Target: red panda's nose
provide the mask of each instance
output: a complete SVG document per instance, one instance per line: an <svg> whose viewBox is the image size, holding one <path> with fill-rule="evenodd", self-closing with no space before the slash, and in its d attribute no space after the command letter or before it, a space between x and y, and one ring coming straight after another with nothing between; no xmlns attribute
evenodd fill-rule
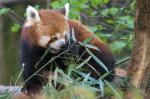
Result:
<svg viewBox="0 0 150 99"><path fill-rule="evenodd" d="M61 41L63 42L60 42L60 48L61 48L65 45L65 41Z"/></svg>
<svg viewBox="0 0 150 99"><path fill-rule="evenodd" d="M54 42L51 43L50 46L55 49L59 49L63 47L65 44L65 40L63 39L59 39L61 40L58 40Z"/></svg>

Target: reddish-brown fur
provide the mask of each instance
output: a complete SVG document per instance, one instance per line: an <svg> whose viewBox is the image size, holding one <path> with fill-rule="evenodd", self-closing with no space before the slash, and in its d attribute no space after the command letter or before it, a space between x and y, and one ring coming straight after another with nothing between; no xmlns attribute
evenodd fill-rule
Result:
<svg viewBox="0 0 150 99"><path fill-rule="evenodd" d="M77 41L83 42L86 39L94 35L93 33L88 30L88 28L83 25L80 21L74 20L68 20L68 24L67 24L63 14L57 12L53 10L40 10L39 12L41 20L42 21L38 23L33 25L34 26L28 27L23 29L22 34L23 38L28 39L31 43L32 44L38 45L38 39L40 35L46 35L51 36L58 32L61 33L61 37L64 38L64 34L63 36L64 31L68 31L68 25L72 27L70 28L73 28L75 32L74 31ZM101 49L102 52L105 53L112 55L110 50L108 48L105 43L95 36L91 42L90 43L96 46Z"/></svg>
<svg viewBox="0 0 150 99"><path fill-rule="evenodd" d="M92 36L93 36L95 37L91 40L90 44L92 44L98 47L99 49L100 47L100 50L104 53L110 54L111 57L112 55L112 54L110 50L108 48L105 43L98 38L91 32L90 32L88 28L83 25L80 21L74 20L68 20L69 27L70 26L74 29L75 33L74 31L77 41L78 41L82 42L88 38Z"/></svg>
<svg viewBox="0 0 150 99"><path fill-rule="evenodd" d="M22 38L25 39L29 40L30 43L38 46L38 40L41 35L43 35L50 36L50 37L56 34L57 33L61 33L61 38L65 38L63 34L64 32L69 30L68 25L64 16L64 15L53 10L47 9L49 10L40 10L39 13L41 20L40 22L35 23L34 22L32 26L28 27L24 27L22 31Z"/></svg>
<svg viewBox="0 0 150 99"><path fill-rule="evenodd" d="M48 44L43 46L39 45L39 41L41 36L46 36L50 37L50 38L58 33L60 34L60 38L57 39L59 39L63 38L66 39L64 33L71 32L68 30L73 28L77 42L75 43L79 44L77 41L82 42L93 35L94 37L90 42L90 44L92 44L96 46L101 51L95 50L91 50L95 56L101 60L108 68L108 70L113 70L115 61L111 52L104 42L103 42L98 38L91 32L90 32L88 28L83 25L80 21L72 20L67 20L63 14L64 12L52 10L41 10L40 9L39 14L41 20L37 22L31 22L34 23L30 26L25 25L22 30L21 39L21 63L26 65L24 67L23 76L24 80L26 80L32 75L40 68L43 66L51 59L56 55L60 53L52 54L54 53L48 53L48 54L36 68L35 67L36 64L42 56L46 50L53 41L48 41ZM50 67L48 66L52 66L54 71L55 67L56 66L51 65L51 63L46 66L46 67L42 69L39 73L40 74L33 77L26 82L22 90L24 93L26 90L29 94L33 93L35 94L42 90L40 90L45 83L47 83L47 79L45 82L45 77L41 76L39 76L44 75L44 71L50 71ZM106 72L94 59L91 59L88 63L96 69L101 74L107 73ZM66 69L66 65L65 65L63 60L60 56L59 58L54 61L59 65L61 69L65 70ZM79 48L80 55L84 53L85 49L86 48L83 47ZM92 75L96 78L100 76L95 73L94 71ZM87 52L86 55L83 55L83 59L86 59L89 55ZM112 76L105 79L112 81L112 77L113 76L109 75ZM92 72L91 68L87 67L90 72ZM68 43L67 41L65 46L69 46L66 44ZM73 50L76 48L72 48Z"/></svg>

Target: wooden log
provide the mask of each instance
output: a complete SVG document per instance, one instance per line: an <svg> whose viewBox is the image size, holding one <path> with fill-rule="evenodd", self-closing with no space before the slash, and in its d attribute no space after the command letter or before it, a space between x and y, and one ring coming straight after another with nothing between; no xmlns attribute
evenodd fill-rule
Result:
<svg viewBox="0 0 150 99"><path fill-rule="evenodd" d="M22 92L21 91L21 86L5 86L1 85L0 88L0 95L4 95L6 91L10 93L13 97L13 99L47 99L45 95L41 94L32 96L27 95Z"/></svg>

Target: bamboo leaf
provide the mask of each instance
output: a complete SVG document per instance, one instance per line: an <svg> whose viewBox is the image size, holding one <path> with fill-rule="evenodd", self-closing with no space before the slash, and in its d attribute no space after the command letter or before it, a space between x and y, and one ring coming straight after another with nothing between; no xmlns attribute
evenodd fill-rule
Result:
<svg viewBox="0 0 150 99"><path fill-rule="evenodd" d="M100 51L100 49L99 48L95 46L90 44L86 44L79 42L79 44L88 48L93 49Z"/></svg>
<svg viewBox="0 0 150 99"><path fill-rule="evenodd" d="M54 85L56 89L57 80L58 76L58 68L56 68L54 74Z"/></svg>
<svg viewBox="0 0 150 99"><path fill-rule="evenodd" d="M97 57L86 48L86 50L92 57L104 70L108 72L108 69Z"/></svg>
<svg viewBox="0 0 150 99"><path fill-rule="evenodd" d="M101 78L99 81L99 86L101 93L102 98L104 95L104 84Z"/></svg>
<svg viewBox="0 0 150 99"><path fill-rule="evenodd" d="M111 89L117 98L118 99L123 99L119 92L107 81L105 79L104 81L109 88L110 89Z"/></svg>
<svg viewBox="0 0 150 99"><path fill-rule="evenodd" d="M86 59L82 62L82 63L78 65L75 69L79 69L85 65L91 58L91 56L90 56Z"/></svg>
<svg viewBox="0 0 150 99"><path fill-rule="evenodd" d="M89 78L91 73L88 73L85 77L82 83L83 86L85 83Z"/></svg>

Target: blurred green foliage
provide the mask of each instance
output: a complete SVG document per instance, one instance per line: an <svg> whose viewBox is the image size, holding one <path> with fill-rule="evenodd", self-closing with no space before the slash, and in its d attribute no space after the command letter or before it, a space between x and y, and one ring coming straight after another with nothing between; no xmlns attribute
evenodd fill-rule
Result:
<svg viewBox="0 0 150 99"><path fill-rule="evenodd" d="M65 3L69 2L70 6L70 11L69 15L70 19L77 19L83 21L89 28L92 32L93 32L104 41L108 43L109 46L112 50L117 56L118 57L123 57L123 55L130 55L130 54L132 47L133 30L134 24L133 22L134 18L133 13L134 15L134 0L125 0L127 1L121 0L114 1L108 0L53 0L50 5L50 8L55 9L65 8L64 7ZM12 25L11 30L12 32L16 32L19 31L21 26L20 27L18 23L17 25L16 23ZM1 8L0 11L0 15L6 14L12 9L8 8ZM33 6L36 7L34 8L40 9L40 4L37 4ZM123 53L123 49L127 49L129 51L127 52Z"/></svg>
<svg viewBox="0 0 150 99"><path fill-rule="evenodd" d="M80 20L89 27L89 31L90 30L93 32L100 38L105 42L109 44L108 45L116 57L118 61L130 56L133 44L133 38L134 18L134 5L135 1L133 0L125 0L127 1L122 0L118 0L114 1L110 0L79 0L81 1L75 0L55 0L51 3L50 7L54 9L58 9L63 8L65 3L68 2L70 3L70 13L69 15L70 19L75 19Z"/></svg>
<svg viewBox="0 0 150 99"><path fill-rule="evenodd" d="M105 42L109 44L108 45L113 52L117 57L117 60L121 60L123 58L129 57L131 52L133 40L134 16L134 0L52 0L51 4L48 6L53 9L57 9L64 8L65 3L69 2L70 6L70 10L69 17L71 19L75 19L80 20L88 27L90 31L94 32L97 36ZM77 65L73 60L68 61L69 65L67 75L62 71L58 69L56 69L55 74L55 79L53 80L61 80L60 82L64 84L69 87L67 87L63 92L57 92L51 85L47 85L49 86L45 88L45 94L47 94L55 97L58 96L62 97L65 95L69 95L69 97L76 95L74 94L76 90L74 89L81 90L83 93L92 93L87 95L92 98L89 99L95 98L95 93L90 91L96 90L92 87L90 87L90 84L97 83L99 84L99 90L101 94L102 97L105 91L112 94L118 98L116 99L121 99L121 98L123 94L119 89L117 89L112 85L106 81L103 81L103 77L97 80L94 79L90 77L90 73L86 74L82 72L76 71L75 70L82 67L84 62L85 63L90 60L91 57L95 59L98 63L102 65L105 69L107 72L107 69L93 54L89 52L91 56L86 59L83 63ZM11 25L10 31L13 33L17 33L21 29L21 25L16 22ZM0 15L5 15L11 11L13 10L9 8L1 8L0 11ZM73 72L77 72L78 74L82 76L82 78L74 79L73 80L71 76ZM33 4L34 7L38 9L42 8L40 4ZM89 38L83 42L85 44L89 42L91 38ZM61 74L61 78L56 77L57 73ZM22 13L23 16L20 17L25 17L25 14L26 13ZM87 47L94 47L89 45L88 45ZM79 86L79 84L83 84L83 86ZM89 89L87 91L87 84ZM52 90L47 90L49 88ZM49 91L53 91L51 92L49 94ZM66 94L66 92L68 93L70 94ZM68 92L73 92L73 95L72 93ZM84 80L80 80L83 79L84 77ZM76 66L76 68L73 67ZM63 82L64 79L64 83Z"/></svg>
<svg viewBox="0 0 150 99"><path fill-rule="evenodd" d="M0 15L4 15L8 13L10 10L10 8L0 8Z"/></svg>
<svg viewBox="0 0 150 99"><path fill-rule="evenodd" d="M12 33L18 32L21 28L21 26L19 24L15 23L14 23L11 28L11 32L14 32Z"/></svg>

